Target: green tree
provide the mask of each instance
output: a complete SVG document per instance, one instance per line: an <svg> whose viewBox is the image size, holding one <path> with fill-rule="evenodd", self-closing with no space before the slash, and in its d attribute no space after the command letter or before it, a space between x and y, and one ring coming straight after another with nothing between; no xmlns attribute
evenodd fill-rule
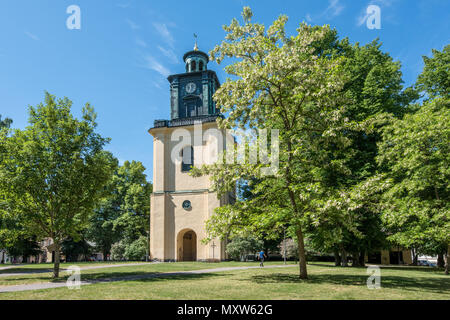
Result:
<svg viewBox="0 0 450 320"><path fill-rule="evenodd" d="M324 213L318 216L319 220L311 220L307 230L307 235L315 249L327 252L334 252L337 261L346 264L347 251L358 259L353 259L353 265L359 266L359 260L364 264L364 254L386 245L385 234L378 211L369 206L365 199L357 196L359 191L365 188L366 181L371 179L377 173L378 167L375 158L377 154L377 142L381 140L380 127L376 121L380 114L388 113L400 118L406 113L411 111L408 107L409 103L417 99L419 95L411 88L403 88L402 74L400 70L400 63L394 61L388 53L382 52L379 41L375 40L366 45L350 44L347 38L338 41L337 34L333 29L329 35L316 49L323 54L331 56L345 57L344 63L346 72L350 80L345 84L343 91L348 100L345 111L345 117L354 125L343 133L350 141L349 149L340 150L346 154L340 156L345 158L345 163L348 169L344 172L327 172L329 186L338 191L331 194L322 196L317 202L317 207ZM347 206L352 198L352 207Z"/></svg>
<svg viewBox="0 0 450 320"><path fill-rule="evenodd" d="M246 260L246 255L251 254L255 255L257 251L262 250L264 245L263 241L250 236L245 237L237 237L233 238L231 242L227 246L226 250L229 255L233 259L237 261L242 261Z"/></svg>
<svg viewBox="0 0 450 320"><path fill-rule="evenodd" d="M114 243L111 247L111 256L112 260L119 261L121 261L125 259L125 255L126 245L121 241Z"/></svg>
<svg viewBox="0 0 450 320"><path fill-rule="evenodd" d="M8 118L5 118L3 121L1 115L0 114L0 130L4 128L9 128L12 122L12 120Z"/></svg>
<svg viewBox="0 0 450 320"><path fill-rule="evenodd" d="M111 250L111 246L115 243L122 240L124 244L128 245L136 241L142 237L148 238L149 225L150 203L149 201L152 190L152 185L146 179L145 168L141 162L135 161L125 161L124 164L117 169L107 187L108 193L102 200L92 216L90 222L87 232L87 238L96 243L97 247L102 251L105 260Z"/></svg>
<svg viewBox="0 0 450 320"><path fill-rule="evenodd" d="M23 237L23 233L21 238L16 237L12 243L7 247L7 251L9 255L13 257L17 257L22 256L23 258L23 263L27 262L27 257L39 255L42 252L35 238L31 237Z"/></svg>
<svg viewBox="0 0 450 320"><path fill-rule="evenodd" d="M424 56L423 58L425 66L422 72L419 76L416 84L418 89L426 93L430 99L437 97L442 97L446 99L450 98L450 45L446 45L442 51L443 52L433 49L432 52L433 56L431 58Z"/></svg>
<svg viewBox="0 0 450 320"><path fill-rule="evenodd" d="M382 202L386 207L383 216L384 221L392 234L390 238L404 246L414 248L415 253L438 254L440 266L443 254L447 251L446 258L446 274L449 272L450 236L449 189L448 185L449 177L449 114L450 98L449 94L450 56L450 45L446 45L442 51L432 50L433 57L423 57L425 66L416 83L416 88L427 95L427 100L421 105L412 105L411 110L415 112L401 120L387 118L388 126L383 129L383 140L380 144L380 154L378 158L379 163L387 170L384 181L388 186Z"/></svg>
<svg viewBox="0 0 450 320"><path fill-rule="evenodd" d="M123 257L128 260L136 261L140 261L143 260L148 252L148 238L144 236L140 236L137 240L134 241L127 245L126 244L125 250L123 254Z"/></svg>
<svg viewBox="0 0 450 320"><path fill-rule="evenodd" d="M347 79L344 67L344 58L317 54L315 47L326 41L330 33L329 27L312 27L305 24L300 25L295 36L287 37L285 33L286 16L280 16L267 30L263 25L251 22L252 12L247 6L243 12L244 24L242 25L235 19L223 29L227 32L226 39L211 52L212 58L219 64L227 57L233 58L233 62L224 69L232 76L215 92L214 99L226 118L218 121L221 128L238 128L279 129L280 137L279 169L275 175L269 176L261 173L262 164L217 164L193 171L194 175L211 173L215 188L220 195L231 190L240 179L248 180L255 176L260 181L254 189L257 196L250 201L237 201L234 205L219 209L208 225L209 233L223 234L229 232L224 226L243 226L252 232L273 234L283 226L289 225L297 240L299 253L300 278L307 279L307 271L303 232L307 215L314 214L313 199L328 192L325 172L345 172L345 163L339 158L341 149L347 147L349 140L340 133L349 125L344 116L346 100L342 91Z"/></svg>
<svg viewBox="0 0 450 320"><path fill-rule="evenodd" d="M1 212L19 216L21 222L28 231L39 239L47 237L53 239L55 246L55 259L53 276L58 278L59 272L61 242L69 236L77 240L96 204L105 191L104 187L112 176L116 163L111 154L101 149L110 141L95 132L96 116L92 107L88 103L83 109L82 121L74 118L71 113L71 101L66 98L58 99L46 92L45 102L29 109L29 126L22 130L16 130L6 139L2 138L0 143L4 148L1 155L0 176L0 193L4 197L0 206Z"/></svg>
<svg viewBox="0 0 450 320"><path fill-rule="evenodd" d="M67 238L62 241L61 248L62 253L66 256L66 262L74 262L78 261L79 257L81 256L83 260L86 260L92 251L92 247L86 240L82 238L77 241L71 238Z"/></svg>
<svg viewBox="0 0 450 320"><path fill-rule="evenodd" d="M380 154L378 158L379 163L388 168L387 180L389 184L383 200L385 205L383 218L387 226L395 232L389 238L406 247L422 247L428 242L446 245L449 249L447 253L447 261L450 254L450 196L448 182L450 178L450 152L449 148L450 134L450 100L443 98L436 98L426 102L413 114L407 115L401 120L392 119L390 124L383 128L383 140L380 144ZM449 267L447 262L446 273Z"/></svg>

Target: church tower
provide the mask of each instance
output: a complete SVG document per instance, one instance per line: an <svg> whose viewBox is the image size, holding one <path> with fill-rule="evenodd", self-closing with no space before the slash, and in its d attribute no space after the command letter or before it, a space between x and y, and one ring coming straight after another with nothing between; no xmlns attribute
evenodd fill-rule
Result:
<svg viewBox="0 0 450 320"><path fill-rule="evenodd" d="M220 85L216 72L207 69L209 59L206 53L199 51L196 44L194 50L184 54L185 72L169 76L171 104L169 120L155 120L154 125L149 131L153 138L153 192L151 196L150 233L150 258L162 261L208 261L225 259L225 246L222 240L214 239L207 244L202 243L202 239L206 238L205 223L214 213L215 208L228 203L229 197L218 199L216 193L210 191L211 184L208 176L194 178L189 175L192 166L198 166L206 162L211 163L212 149L219 153L226 147L225 135L220 134L216 141L205 138L205 132L213 130L220 132L215 121L221 115L212 98L215 91Z"/></svg>

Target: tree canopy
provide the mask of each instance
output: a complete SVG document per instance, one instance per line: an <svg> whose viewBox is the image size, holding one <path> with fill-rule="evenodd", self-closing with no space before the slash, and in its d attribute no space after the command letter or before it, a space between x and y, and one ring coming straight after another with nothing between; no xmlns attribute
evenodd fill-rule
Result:
<svg viewBox="0 0 450 320"><path fill-rule="evenodd" d="M54 278L59 276L59 254L62 241L67 237L78 239L81 231L85 228L94 207L105 191L104 187L109 180L117 164L111 153L102 150L110 140L102 137L95 131L96 126L94 109L88 104L82 109L82 120L75 119L71 113L72 102L66 98L58 99L46 92L45 102L29 109L29 125L23 130L15 129L9 137L2 136L0 143L2 147L0 173L0 193L3 197L0 206L1 213L5 216L17 216L28 232L40 239L47 237L53 239L55 247L55 257Z"/></svg>

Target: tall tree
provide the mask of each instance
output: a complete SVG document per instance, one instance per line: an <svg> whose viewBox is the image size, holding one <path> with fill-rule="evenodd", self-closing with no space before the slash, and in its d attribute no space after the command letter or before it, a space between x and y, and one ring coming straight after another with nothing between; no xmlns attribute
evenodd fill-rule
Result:
<svg viewBox="0 0 450 320"><path fill-rule="evenodd" d="M392 120L390 125L386 126L383 133L383 140L380 144L380 154L378 158L380 164L388 167L387 181L390 185L385 194L384 201L386 207L383 216L385 222L395 233L390 237L397 242L407 247L415 246L419 247L428 242L444 244L449 248L447 255L450 255L450 195L449 188L450 172L449 168L450 158L450 100L442 98L436 98L427 102L414 114L405 116L403 120ZM448 262L446 272L448 274Z"/></svg>
<svg viewBox="0 0 450 320"><path fill-rule="evenodd" d="M125 245L130 244L138 239L142 236L148 238L150 206L149 201L152 185L146 181L145 168L140 161L125 161L124 164L117 169L107 187L108 195L103 198L91 219L87 234L88 239L92 240L102 252L105 260L110 251L114 243L122 240Z"/></svg>
<svg viewBox="0 0 450 320"><path fill-rule="evenodd" d="M45 102L29 109L29 126L22 130L16 130L6 139L2 138L0 142L4 148L1 155L0 176L0 194L4 195L0 211L18 216L28 231L39 239L47 237L53 239L55 250L55 258L53 276L58 277L59 273L61 242L69 236L77 240L81 231L86 225L95 205L104 192L104 187L111 177L117 163L110 153L101 149L110 141L95 132L96 124L96 115L92 107L87 103L83 109L81 120L75 119L71 113L72 102L68 98L58 99L46 92Z"/></svg>
<svg viewBox="0 0 450 320"><path fill-rule="evenodd" d="M402 74L400 70L400 63L394 61L390 55L381 50L381 44L377 39L364 46L349 43L348 39L337 41L337 35L334 31L317 49L327 55L345 57L345 68L350 80L345 85L343 90L349 101L344 115L355 125L344 133L351 141L350 147L345 152L346 164L349 170L337 174L331 171L327 173L329 184L340 190L333 195L325 196L317 203L320 211L328 211L317 221L312 221L307 232L312 244L317 249L335 253L336 259L346 265L346 257L348 251L353 256L353 265L360 266L359 259L364 264L364 255L387 245L379 211L376 207L372 206L368 199L376 200L376 194L372 194L373 198L358 197L362 193L367 194L367 184L378 171L378 166L376 162L377 148L377 142L381 140L380 125L376 122L380 114L388 113L395 117L400 118L409 111L408 104L418 98L417 92L411 88L403 88Z"/></svg>
<svg viewBox="0 0 450 320"><path fill-rule="evenodd" d="M386 180L389 185L383 200L386 205L383 217L386 223L394 232L391 237L404 246L415 247L424 252L430 252L430 248L434 248L439 252L443 246L447 248L445 273L449 274L450 254L450 196L448 182L450 178L449 164L450 160L449 152L450 130L450 97L449 93L450 57L450 45L446 45L442 52L432 49L433 57L424 57L424 69L418 78L416 86L421 92L426 94L427 98L423 104L413 106L415 113L407 116L400 120L388 119L389 126L384 127L378 162L387 168Z"/></svg>
<svg viewBox="0 0 450 320"><path fill-rule="evenodd" d="M260 180L255 189L257 196L247 203L237 202L233 205L219 210L213 221L227 220L234 217L240 224L262 233L266 227L271 229L288 224L295 234L298 242L300 274L301 279L307 279L307 272L304 236L305 217L311 212L312 199L327 191L325 171L331 169L339 172L346 169L336 151L346 147L348 140L341 133L347 126L344 114L345 98L341 91L347 78L343 66L343 58L335 58L317 54L314 48L327 39L330 31L328 27L312 27L305 24L300 25L295 36L287 37L285 33L286 16L281 16L266 30L263 24L251 23L252 11L246 6L243 11L243 26L235 19L223 29L227 32L226 39L211 52L212 58L220 64L226 56L235 60L224 69L232 76L216 91L214 98L221 111L229 116L218 122L221 128L238 128L278 129L280 134L279 169L275 175L267 176L260 172L262 164L217 164L202 167L201 174L211 174L216 190L221 194L229 191L238 180L256 178ZM212 227L212 232L222 229ZM193 170L194 175L199 174L198 170Z"/></svg>
<svg viewBox="0 0 450 320"><path fill-rule="evenodd" d="M435 49L432 50L432 57L423 56L424 64L424 68L422 72L419 76L416 84L418 89L426 93L430 99L437 97L441 97L447 99L450 97L450 45L446 45L442 51L439 51Z"/></svg>

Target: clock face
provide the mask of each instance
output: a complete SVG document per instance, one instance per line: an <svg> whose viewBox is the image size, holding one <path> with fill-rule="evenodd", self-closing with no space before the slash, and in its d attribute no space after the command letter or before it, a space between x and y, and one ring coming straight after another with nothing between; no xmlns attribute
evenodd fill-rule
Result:
<svg viewBox="0 0 450 320"><path fill-rule="evenodd" d="M194 92L196 89L196 84L192 82L191 82L187 84L185 88L186 92L190 94Z"/></svg>

